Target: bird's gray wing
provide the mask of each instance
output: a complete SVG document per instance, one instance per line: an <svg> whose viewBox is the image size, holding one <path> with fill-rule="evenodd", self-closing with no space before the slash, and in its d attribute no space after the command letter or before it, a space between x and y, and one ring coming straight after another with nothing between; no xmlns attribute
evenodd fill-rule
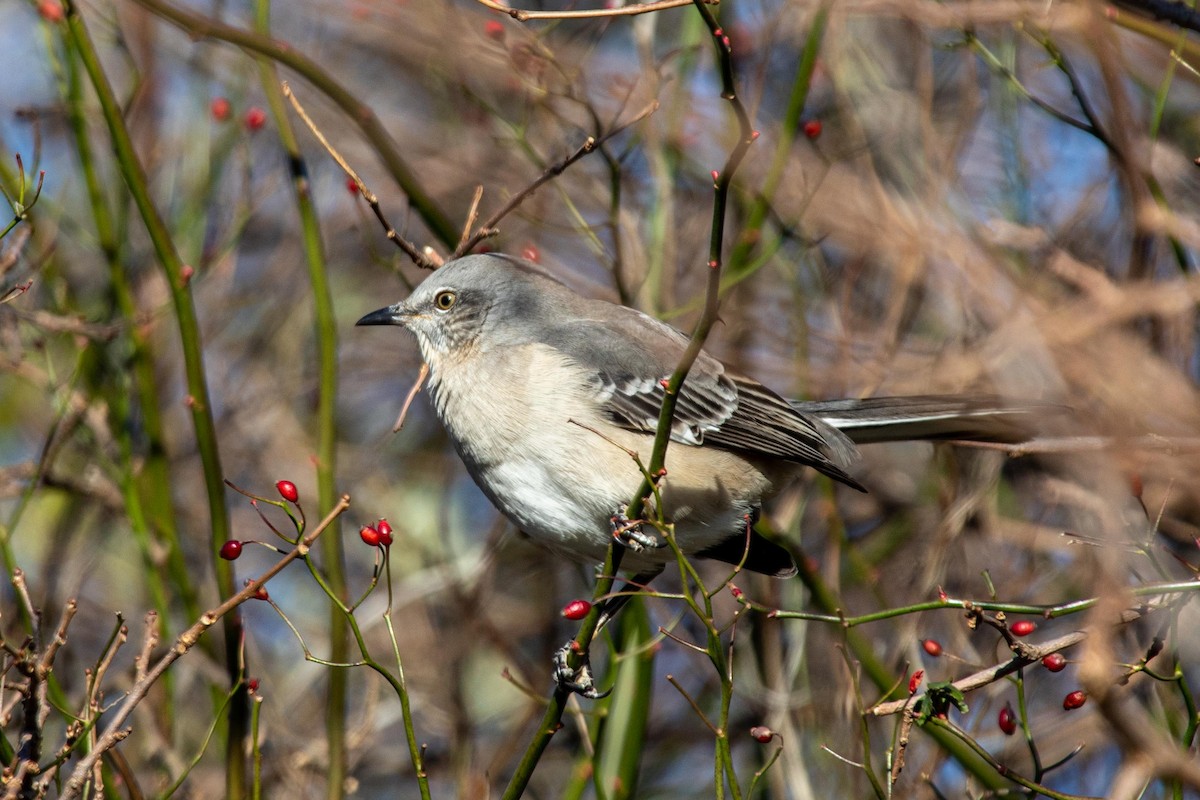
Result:
<svg viewBox="0 0 1200 800"><path fill-rule="evenodd" d="M854 446L834 429L797 411L785 400L752 379L730 374L719 361L702 352L691 370L677 401L671 440L695 446L711 446L757 457L781 459L808 465L851 486L861 488L841 467L853 460ZM631 430L654 433L665 394L664 381L669 379L685 349L689 338L672 327L629 308L608 306L604 319L579 319L563 325L547 328L538 339L584 367L592 378L596 401L615 423Z"/></svg>

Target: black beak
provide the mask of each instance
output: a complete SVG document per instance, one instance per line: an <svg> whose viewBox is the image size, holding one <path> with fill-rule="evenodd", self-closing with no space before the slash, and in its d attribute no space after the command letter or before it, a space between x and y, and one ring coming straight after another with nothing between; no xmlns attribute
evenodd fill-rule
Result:
<svg viewBox="0 0 1200 800"><path fill-rule="evenodd" d="M356 322L356 326L381 325L401 325L394 310L395 306L389 306L372 312L364 316Z"/></svg>

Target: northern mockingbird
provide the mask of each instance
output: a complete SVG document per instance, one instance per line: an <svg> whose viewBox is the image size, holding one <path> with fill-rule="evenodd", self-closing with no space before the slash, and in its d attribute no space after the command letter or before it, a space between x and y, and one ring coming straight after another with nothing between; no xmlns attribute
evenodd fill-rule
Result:
<svg viewBox="0 0 1200 800"><path fill-rule="evenodd" d="M613 524L643 479L629 451L648 457L665 391L663 381L672 374L689 340L685 334L632 308L583 297L517 258L490 253L459 258L433 273L405 300L362 317L357 325L399 325L414 333L430 373L429 385L438 415L473 479L498 509L534 540L577 560L601 562L614 535ZM775 577L793 576L797 570L789 551L746 528L758 516L762 501L805 465L863 492L865 488L846 471L858 455L854 443L915 438L1020 438L1019 419L1028 409L991 398L910 397L800 403L789 401L701 352L679 395L661 490L666 518L674 523L676 543L687 555L716 559ZM645 537L621 537L628 546L622 564L651 577L675 557L668 548L647 547Z"/></svg>

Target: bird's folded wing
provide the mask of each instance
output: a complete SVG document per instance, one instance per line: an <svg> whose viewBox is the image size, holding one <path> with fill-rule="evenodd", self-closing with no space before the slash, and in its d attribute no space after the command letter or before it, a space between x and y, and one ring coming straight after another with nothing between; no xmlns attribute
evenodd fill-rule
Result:
<svg viewBox="0 0 1200 800"><path fill-rule="evenodd" d="M773 392L749 378L728 374L720 362L702 352L693 366L679 396L673 420L671 440L695 446L710 446L754 456L787 460L811 466L851 485L857 485L841 468L853 452L853 445L823 423L815 423ZM629 313L617 318L617 322L585 319L547 330L543 341L583 367L593 377L596 402L615 423L632 430L654 433L665 394L664 383L675 369L688 343L686 335L642 313L626 309Z"/></svg>

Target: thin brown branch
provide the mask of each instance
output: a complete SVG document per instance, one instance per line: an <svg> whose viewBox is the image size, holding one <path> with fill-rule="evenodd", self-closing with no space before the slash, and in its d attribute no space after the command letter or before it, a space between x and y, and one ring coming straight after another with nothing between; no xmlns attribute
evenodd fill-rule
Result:
<svg viewBox="0 0 1200 800"><path fill-rule="evenodd" d="M581 19L630 16L658 12L674 8L693 5L694 0L658 0L649 3L628 5L611 8L570 11L532 11L511 8L498 0L476 0L482 5L488 8L505 14L520 22L533 20L570 19ZM718 5L720 0L702 0L707 4Z"/></svg>
<svg viewBox="0 0 1200 800"><path fill-rule="evenodd" d="M475 224L478 218L479 208L484 192L484 187L480 185L476 187L460 239L456 247L456 252L462 251L471 235L471 230Z"/></svg>
<svg viewBox="0 0 1200 800"><path fill-rule="evenodd" d="M73 618L78 610L78 602L73 598L68 600L63 610L54 638L47 646L38 664L37 670L43 678L48 676L52 668L55 657L59 649L66 643L67 631Z"/></svg>
<svg viewBox="0 0 1200 800"><path fill-rule="evenodd" d="M400 235L385 217L380 206L377 195L371 190L349 163L332 145L319 129L300 103L287 81L282 81L281 86L282 93L290 102L296 112L322 146L354 182L360 193L384 228L387 238L397 245L417 266L426 269L433 269L437 264L426 256L416 245Z"/></svg>
<svg viewBox="0 0 1200 800"><path fill-rule="evenodd" d="M144 630L142 646L135 661L135 683L144 679L150 667L152 652L159 642L158 615L156 611L150 610L144 618Z"/></svg>
<svg viewBox="0 0 1200 800"><path fill-rule="evenodd" d="M422 363L416 380L407 394L401 410L391 432L395 433L401 430L403 426L412 403L422 387L429 374L430 370L428 364Z"/></svg>
<svg viewBox="0 0 1200 800"><path fill-rule="evenodd" d="M684 688L679 683L673 675L669 674L665 677L679 692L689 704L699 718L716 736L720 736L721 734L717 727L713 725L696 702Z"/></svg>
<svg viewBox="0 0 1200 800"><path fill-rule="evenodd" d="M595 150L605 142L654 113L658 107L658 101L653 101L630 119L597 138L590 135L579 148L564 159L546 168L541 175L513 197L476 229L475 233L459 244L454 253L454 259L469 252L484 239L495 235L497 224L543 185L559 175L577 161Z"/></svg>
<svg viewBox="0 0 1200 800"><path fill-rule="evenodd" d="M104 732L90 752L77 765L61 795L64 800L80 796L89 775L100 757L128 735L130 731L121 727L145 697L153 685L177 659L185 655L196 645L205 632L226 615L257 594L264 585L293 561L307 555L313 543L350 505L349 495L344 495L324 519L287 554L258 578L248 581L243 589L216 607L202 614L200 619L178 637L174 645L128 692L124 700L112 714Z"/></svg>

